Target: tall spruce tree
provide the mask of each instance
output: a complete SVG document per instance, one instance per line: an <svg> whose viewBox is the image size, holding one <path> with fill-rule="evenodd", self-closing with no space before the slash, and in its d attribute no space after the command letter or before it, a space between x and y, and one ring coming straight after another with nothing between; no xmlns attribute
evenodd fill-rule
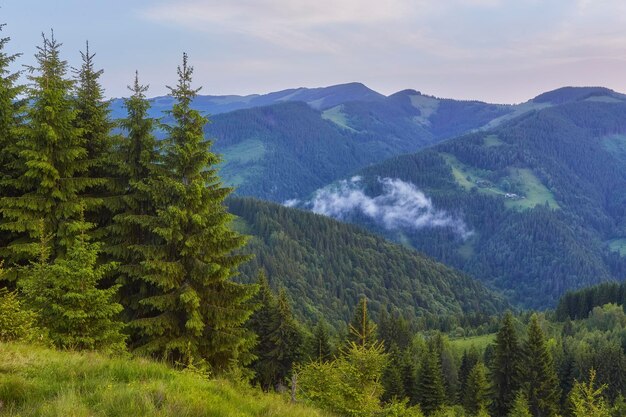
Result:
<svg viewBox="0 0 626 417"><path fill-rule="evenodd" d="M146 259L142 264L145 269L144 280L156 289L139 302L149 310L146 315L131 322L140 335L138 350L159 355L173 361L204 360L215 371L225 370L235 362L246 364L253 358L249 352L254 342L254 335L243 325L252 313L250 300L255 287L237 283L232 280L239 264L246 258L234 252L244 244L245 239L229 227L232 217L227 212L223 201L232 190L223 186L217 173L218 158L210 149L212 143L204 138L203 129L208 120L190 106L199 89L191 88L193 68L188 65L187 55L183 54L182 66L178 68L178 84L169 88L175 102L170 113L172 125L162 125L167 135L163 142L163 173L148 184L157 213L145 221L160 240L145 253Z"/></svg>
<svg viewBox="0 0 626 417"><path fill-rule="evenodd" d="M421 407L426 415L431 415L439 409L445 404L445 397L446 397L440 360L439 355L434 350L424 357L418 377L416 388L416 396Z"/></svg>
<svg viewBox="0 0 626 417"><path fill-rule="evenodd" d="M553 417L557 415L560 396L558 380L553 362L552 356L548 349L544 334L540 326L537 314L532 315L528 329L528 335L523 347L523 359L521 365L521 375L523 383L523 387L528 399L529 407L531 414L535 417Z"/></svg>
<svg viewBox="0 0 626 417"><path fill-rule="evenodd" d="M463 401L463 405L465 409L470 416L477 416L482 412L486 411L489 405L489 385L487 379L487 370L484 364L479 362L473 367L468 376Z"/></svg>
<svg viewBox="0 0 626 417"><path fill-rule="evenodd" d="M76 112L75 125L80 129L87 153L88 169L86 175L91 178L98 178L102 185L90 191L90 198L86 199L88 204L86 218L98 226L93 232L101 238L112 220L113 214L120 209L121 182L117 180L119 176L118 160L114 157L112 129L114 125L110 118L109 103L104 100L104 91L99 80L103 73L102 69L96 71L94 61L95 54L91 54L88 41L84 51L80 51L82 62L81 67L74 70L75 76L75 84L74 105Z"/></svg>
<svg viewBox="0 0 626 417"><path fill-rule="evenodd" d="M491 368L492 385L491 386L492 410L495 415L506 415L511 408L515 399L517 391L520 385L520 363L521 349L515 327L512 314L508 311L502 319L501 325L496 337L495 350Z"/></svg>
<svg viewBox="0 0 626 417"><path fill-rule="evenodd" d="M532 417L528 407L528 401L524 393L521 390L516 393L513 403L509 412L505 417Z"/></svg>
<svg viewBox="0 0 626 417"><path fill-rule="evenodd" d="M348 326L348 344L354 343L362 347L370 347L377 344L376 324L369 318L369 312L367 306L367 298L363 296L360 299L354 311L352 319Z"/></svg>
<svg viewBox="0 0 626 417"><path fill-rule="evenodd" d="M159 154L156 139L153 134L156 121L148 116L150 105L145 95L149 87L140 84L138 74L136 71L133 84L127 88L132 92L130 97L124 100L127 116L118 123L125 136L120 142L116 153L122 181L127 184L121 196L122 207L113 219L113 224L108 226L108 230L105 251L118 262L117 275L118 282L122 287L120 292L121 300L125 308L126 320L131 321L148 313L139 301L151 294L157 294L155 285L145 280L143 263L150 249L161 240L150 228L150 221L156 214L155 202L151 188L158 173ZM135 335L131 335L131 347L135 341Z"/></svg>
<svg viewBox="0 0 626 417"><path fill-rule="evenodd" d="M465 390L467 382L468 377L471 371L474 367L480 360L480 355L476 347L472 346L469 350L465 350L462 357L460 366L459 371L459 396L462 400L465 396Z"/></svg>
<svg viewBox="0 0 626 417"><path fill-rule="evenodd" d="M0 201L0 210L4 218L0 228L13 234L15 238L6 246L6 258L14 263L37 259L39 250L40 223L44 221L46 233L51 235L50 248L52 258L64 254L74 235L74 230L83 210L82 194L91 187L99 185L100 181L86 177L88 162L81 129L75 126L76 112L73 107L73 81L66 78L68 65L60 56L60 43L52 36L45 37L35 56L37 65L29 68L32 85L28 90L29 104L26 117L27 125L18 139L16 146L18 154L17 169L20 175L10 182L10 186L16 190L16 194L3 197Z"/></svg>
<svg viewBox="0 0 626 417"><path fill-rule="evenodd" d="M272 344L273 348L269 353L277 365L277 384L285 383L286 378L291 372L292 366L302 358L303 335L297 323L294 318L285 290L281 288L278 295L276 306L276 318L275 327L270 335L270 340Z"/></svg>
<svg viewBox="0 0 626 417"><path fill-rule="evenodd" d="M2 37L0 41L0 150L0 198L11 196L15 196L15 182L20 174L17 163L17 149L15 145L18 140L25 110L24 101L19 98L24 91L24 87L17 84L20 72L11 72L9 67L21 54L9 54L6 50L10 37ZM12 240L12 234L4 229L0 234L0 257L6 256L2 249ZM1 23L0 32L4 29L5 25ZM0 224L4 221L0 217Z"/></svg>
<svg viewBox="0 0 626 417"><path fill-rule="evenodd" d="M322 318L314 328L313 332L313 336L311 350L312 354L311 356L316 360L322 362L330 360L332 356L332 347L330 342L330 338L329 334L328 325Z"/></svg>

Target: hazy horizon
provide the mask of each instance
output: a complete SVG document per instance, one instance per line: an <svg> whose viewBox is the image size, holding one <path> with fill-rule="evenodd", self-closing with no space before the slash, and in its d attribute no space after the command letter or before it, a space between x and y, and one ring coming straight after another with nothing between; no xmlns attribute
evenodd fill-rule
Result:
<svg viewBox="0 0 626 417"><path fill-rule="evenodd" d="M54 28L57 39L63 43L63 56L73 66L79 65L79 52L87 39L96 55L96 66L105 70L102 79L108 97L126 97L126 88L137 68L143 83L152 85L148 96L166 95L165 84L173 84L182 51L188 52L195 71L195 84L203 87L202 95L250 95L300 87L315 88L358 81L385 95L408 88L433 96L510 104L523 102L543 92L566 86L600 86L626 92L626 13L626 5L616 0L564 0L507 2L503 0L390 0L386 2L346 0L336 3L332 1L246 0L227 2L212 0L151 1L136 0L126 4L120 0L83 2L76 0L46 2L38 0L2 3L0 23L7 23L1 35L12 37L8 51L24 53L18 64L32 64L36 46L41 43L41 33Z"/></svg>

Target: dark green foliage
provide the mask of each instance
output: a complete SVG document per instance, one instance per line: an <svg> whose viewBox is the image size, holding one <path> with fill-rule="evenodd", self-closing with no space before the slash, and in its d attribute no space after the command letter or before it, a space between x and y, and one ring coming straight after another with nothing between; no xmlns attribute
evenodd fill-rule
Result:
<svg viewBox="0 0 626 417"><path fill-rule="evenodd" d="M81 68L75 70L75 89L73 106L76 112L75 125L81 132L83 143L87 153L86 158L89 166L86 175L91 178L95 178L101 181L100 187L90 190L86 218L98 226L98 230L91 232L102 238L105 227L110 223L114 213L118 210L121 204L117 195L121 190L122 185L117 181L119 174L118 162L113 151L113 139L111 132L113 125L109 117L109 103L104 100L104 91L99 80L104 71L94 69L94 60L95 54L90 53L88 41L84 51L80 52L82 60Z"/></svg>
<svg viewBox="0 0 626 417"><path fill-rule="evenodd" d="M219 158L210 151L211 142L204 138L203 129L208 120L189 106L197 91L190 86L192 70L184 53L183 64L178 69L178 84L169 90L176 101L171 112L172 124L163 126L167 134L163 144L163 158L162 173L148 183L151 200L155 203L156 214L146 216L145 223L159 239L144 251L142 278L148 288L147 295L140 302L147 312L130 323L139 335L136 345L138 351L162 356L172 361L188 362L202 360L217 372L227 368L235 361L245 364L250 362L249 350L253 342L253 335L243 325L252 313L249 302L253 292L252 287L231 281L238 267L245 257L232 253L243 245L244 238L229 228L231 217L222 203L231 190L221 185L216 169Z"/></svg>
<svg viewBox="0 0 626 417"><path fill-rule="evenodd" d="M53 37L45 37L35 56L38 65L29 69L32 84L28 91L29 104L26 117L27 124L17 142L18 159L16 163L18 175L11 178L7 185L16 192L0 199L0 211L3 217L1 229L11 233L14 238L5 249L6 258L12 263L27 259L33 260L39 255L38 240L42 220L51 238L50 246L53 257L64 253L73 235L73 227L84 209L81 194L91 187L99 185L100 181L85 177L89 166L81 128L75 127L76 113L71 95L74 83L66 78L67 63L60 58L60 43Z"/></svg>
<svg viewBox="0 0 626 417"><path fill-rule="evenodd" d="M97 350L112 352L120 352L126 349L122 332L123 323L117 318L123 307L114 301L118 288L117 286L106 289L97 288L103 278L115 265L109 264L97 265L101 244L89 242L85 234L87 227L82 223L82 229L68 248L66 256L50 260L47 237L41 237L40 248L40 260L25 269L19 283L29 307L37 313L39 324L48 330L50 339L57 347L66 349Z"/></svg>
<svg viewBox="0 0 626 417"><path fill-rule="evenodd" d="M537 315L532 315L528 330L528 335L523 347L523 359L521 362L521 379L523 382L522 386L528 399L529 409L534 417L552 417L556 416L559 408L560 392L558 384L558 379L554 368L553 359L546 343L545 336L540 326Z"/></svg>
<svg viewBox="0 0 626 417"><path fill-rule="evenodd" d="M487 369L484 364L479 362L473 367L468 376L463 401L463 406L470 416L477 416L481 412L485 412L488 408L490 402L489 399L489 390L490 388L487 379ZM504 414L496 414L500 416Z"/></svg>
<svg viewBox="0 0 626 417"><path fill-rule="evenodd" d="M626 258L610 250L608 242L625 237L626 177L625 161L607 148L607 135L622 135L621 121L626 117L626 103L606 103L583 101L572 102L524 115L489 131L471 134L440 144L416 154L397 157L359 172L370 196L378 196L382 191L378 178L395 178L415 184L431 198L435 207L462 218L474 235L465 240L449 228L425 228L418 230L388 231L365 219L356 217L352 220L390 238L406 242L438 260L461 269L507 293L513 301L529 307L551 306L566 290L626 276ZM529 176L543 187L542 194L527 189ZM523 199L504 198L505 191L527 196ZM458 179L460 168L463 181Z"/></svg>
<svg viewBox="0 0 626 417"><path fill-rule="evenodd" d="M613 303L621 305L626 305L626 283L619 283L613 282L611 283L605 283L575 291L568 292L560 298L556 311L557 319L562 321L568 318L573 319L585 319L594 307L602 306L609 303Z"/></svg>
<svg viewBox="0 0 626 417"><path fill-rule="evenodd" d="M381 378L381 382L383 386L384 392L381 399L385 402L388 402L394 399L401 400L407 396L404 385L403 378L402 353L395 344L394 347L388 351L388 358L387 363Z"/></svg>
<svg viewBox="0 0 626 417"><path fill-rule="evenodd" d="M445 404L445 391L441 366L440 359L437 353L433 351L424 357L418 376L416 387L416 398L426 415L430 415L440 408Z"/></svg>
<svg viewBox="0 0 626 417"><path fill-rule="evenodd" d="M255 381L266 391L287 383L286 379L295 363L302 357L303 336L291 313L291 308L284 291L280 292L277 299L274 295L264 274L260 272L258 280L259 290L254 300L258 306L248 322L248 327L258 336L257 344L253 352L256 358L250 367L255 371Z"/></svg>
<svg viewBox="0 0 626 417"><path fill-rule="evenodd" d="M320 320L315 327L313 331L313 337L311 343L311 358L318 361L322 362L330 360L332 356L332 348L330 340L328 324L324 320Z"/></svg>
<svg viewBox="0 0 626 417"><path fill-rule="evenodd" d="M156 140L152 133L156 121L147 116L149 104L145 97L148 87L140 84L137 72L133 84L129 88L133 95L124 101L128 117L119 121L121 127L126 136L119 144L117 153L120 167L119 176L127 186L121 196L122 207L113 218L113 224L108 227L106 253L119 263L116 273L117 282L122 285L120 296L125 308L125 316L128 322L146 314L145 306L140 305L140 300L146 297L151 286L142 278L145 270L142 264L151 246L160 241L150 226L150 218L156 214L156 204L155 195L151 191L151 186L159 173L157 167L159 157Z"/></svg>
<svg viewBox="0 0 626 417"><path fill-rule="evenodd" d="M465 392L467 384L467 380L472 369L479 363L480 359L480 355L477 349L473 345L470 350L465 350L461 359L461 363L459 369L459 398L465 398Z"/></svg>
<svg viewBox="0 0 626 417"><path fill-rule="evenodd" d="M228 203L230 211L244 220L237 224L240 230L253 236L245 251L255 255L254 259L240 267L246 282L253 282L259 269L266 269L274 287L285 287L292 299L299 301L294 307L297 318L315 321L324 316L336 330L351 317L360 294L367 296L372 317L377 317L383 307L400 311L406 320L418 318L433 326L448 322L455 328L462 313L493 313L505 307L504 302L477 282L402 246L393 244L353 226L342 224L326 217L251 199L229 198Z"/></svg>
<svg viewBox="0 0 626 417"><path fill-rule="evenodd" d="M378 319L378 331L380 339L388 350L395 346L401 350L403 350L407 348L411 340L412 333L410 329L409 322L405 319L395 310L393 314L389 315L385 309L382 309Z"/></svg>
<svg viewBox="0 0 626 417"><path fill-rule="evenodd" d="M515 400L517 391L520 387L520 373L522 370L520 362L521 352L513 316L510 312L507 312L502 320L500 328L496 337L495 346L495 352L491 368L492 385L491 387L492 409L495 415L507 415Z"/></svg>

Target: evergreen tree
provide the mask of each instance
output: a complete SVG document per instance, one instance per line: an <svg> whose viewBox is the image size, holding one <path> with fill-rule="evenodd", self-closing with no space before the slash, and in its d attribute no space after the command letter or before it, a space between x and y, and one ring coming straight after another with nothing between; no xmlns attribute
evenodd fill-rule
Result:
<svg viewBox="0 0 626 417"><path fill-rule="evenodd" d="M383 372L381 381L384 391L382 398L383 401L388 402L394 399L401 400L405 398L406 394L404 387L402 376L402 355L396 344L393 344L393 347L389 350L387 363Z"/></svg>
<svg viewBox="0 0 626 417"><path fill-rule="evenodd" d="M560 396L558 381L552 358L547 346L544 334L540 326L537 315L533 314L530 321L527 339L523 347L523 359L521 365L521 374L531 413L535 417L553 417L557 415L558 407Z"/></svg>
<svg viewBox="0 0 626 417"><path fill-rule="evenodd" d="M227 212L223 202L232 189L223 187L217 174L218 157L210 151L211 142L204 139L203 128L208 120L190 106L198 90L191 87L192 67L188 65L187 55L183 53L183 63L178 69L179 80L175 87L168 87L175 101L170 114L173 124L162 126L167 135L163 142L163 173L148 183L157 213L145 221L160 240L145 251L146 260L142 264L145 269L143 279L153 287L154 291L139 302L150 310L146 315L131 322L140 335L138 351L160 355L172 361L205 360L216 372L228 368L235 360L247 365L252 358L249 351L254 341L253 334L243 326L252 313L250 299L253 295L253 286L235 283L232 279L244 257L233 253L244 244L244 238L229 228L232 217Z"/></svg>
<svg viewBox="0 0 626 417"><path fill-rule="evenodd" d="M11 38L4 36L0 41L0 150L0 197L15 196L15 182L20 174L17 163L18 154L16 146L22 125L23 114L25 110L24 101L19 99L20 94L24 91L24 87L17 84L20 73L10 71L9 67L21 54L9 54L5 50ZM12 239L11 233L3 229L0 233L0 248L4 248ZM6 256L5 250L0 249L0 256ZM1 24L0 31L2 31L5 25ZM4 221L0 217L0 224Z"/></svg>
<svg viewBox="0 0 626 417"><path fill-rule="evenodd" d="M420 370L416 388L416 395L421 408L426 415L431 415L445 404L445 391L440 361L438 355L434 351L425 356Z"/></svg>
<svg viewBox="0 0 626 417"><path fill-rule="evenodd" d="M270 340L273 348L269 353L271 357L277 365L276 384L285 383L286 377L291 373L292 365L301 359L302 353L303 335L295 320L284 288L281 288L278 295L276 307L276 320L275 327L270 335Z"/></svg>
<svg viewBox="0 0 626 417"><path fill-rule="evenodd" d="M377 343L377 338L376 331L377 327L375 323L370 320L367 305L367 298L363 296L359 300L348 328L348 344L354 343L363 347L372 346Z"/></svg>
<svg viewBox="0 0 626 417"><path fill-rule="evenodd" d="M260 271L258 275L258 285L259 289L254 299L256 309L248 322L248 326L257 336L257 343L253 351L256 358L251 366L255 373L254 381L259 384L264 391L268 391L275 383L277 379L278 365L271 356L273 347L272 335L275 329L277 320L277 309L276 300L271 290L266 276L264 272Z"/></svg>
<svg viewBox="0 0 626 417"><path fill-rule="evenodd" d="M596 373L592 368L589 375L589 382L576 382L569 396L569 401L572 413L574 417L611 417L611 414L603 396L603 392L606 388L606 384L599 387L595 387Z"/></svg>
<svg viewBox="0 0 626 417"><path fill-rule="evenodd" d="M510 409L515 399L516 392L519 388L519 375L520 367L519 360L521 353L518 337L516 332L512 314L508 311L502 320L501 325L496 337L495 350L491 370L492 383L491 387L492 407L494 415L506 415Z"/></svg>
<svg viewBox="0 0 626 417"><path fill-rule="evenodd" d="M480 360L480 356L477 349L473 345L469 351L465 350L462 357L460 366L459 371L459 394L461 399L465 397L465 389L467 382L468 377L471 371L474 367Z"/></svg>
<svg viewBox="0 0 626 417"><path fill-rule="evenodd" d="M156 214L155 203L151 186L155 181L159 156L156 139L152 133L155 125L155 120L147 116L150 105L145 95L149 88L140 84L138 74L136 72L133 85L127 87L133 94L123 102L128 116L118 122L126 137L120 143L116 153L122 181L127 184L121 199L123 206L113 218L114 222L109 227L106 252L119 263L117 270L118 283L122 285L120 293L121 301L125 308L125 316L128 321L144 316L150 311L140 304L140 300L157 292L154 284L144 279L145 270L142 263L153 246L161 241L150 227L150 219Z"/></svg>
<svg viewBox="0 0 626 417"><path fill-rule="evenodd" d="M533 417L529 410L528 405L528 401L522 390L519 390L515 396L509 412L508 411L507 417Z"/></svg>
<svg viewBox="0 0 626 417"><path fill-rule="evenodd" d="M51 236L50 247L52 258L62 255L70 243L76 223L83 209L81 194L91 187L99 185L100 181L86 178L88 163L81 129L75 127L76 112L73 108L72 90L73 81L66 79L67 63L60 58L60 45L53 36L45 37L35 56L38 65L29 68L32 85L28 91L29 104L26 116L27 125L17 143L18 159L16 163L20 175L12 180L9 184L16 194L0 199L0 211L3 216L2 230L12 233L14 238L6 248L6 257L13 263L37 258L39 250L39 226L42 219Z"/></svg>
<svg viewBox="0 0 626 417"><path fill-rule="evenodd" d="M463 399L463 405L466 411L472 416L476 416L482 411L486 411L489 405L489 385L487 379L487 370L484 364L478 362L473 368L468 375L464 398Z"/></svg>
<svg viewBox="0 0 626 417"><path fill-rule="evenodd" d="M313 331L312 350L313 355L312 356L315 360L323 362L331 359L332 355L332 348L330 343L330 339L328 331L328 326L326 322L322 319L317 324Z"/></svg>
<svg viewBox="0 0 626 417"><path fill-rule="evenodd" d="M118 196L122 190L114 187L122 185L114 180L119 176L118 160L114 158L112 129L113 125L109 116L109 103L104 100L104 91L99 80L104 70L95 70L94 61L95 54L90 53L88 41L85 50L80 52L82 63L80 68L74 70L75 76L75 87L74 106L76 113L75 124L80 130L87 154L88 170L86 175L91 178L95 178L101 180L101 185L95 189L91 190L90 204L87 208L87 219L99 226L95 233L101 236L105 230L102 226L108 225L111 221L115 212L120 209L120 203Z"/></svg>
<svg viewBox="0 0 626 417"><path fill-rule="evenodd" d="M123 307L114 301L118 286L105 289L97 288L105 274L115 265L109 264L97 265L97 260L101 245L88 241L86 234L88 226L82 221L76 229L77 235L68 248L66 256L50 260L49 240L46 236L41 225L40 257L39 261L26 268L24 276L19 282L29 306L37 312L41 325L47 329L51 340L60 348L99 350L111 352L119 352L125 349L124 337L122 333L123 324L117 318Z"/></svg>

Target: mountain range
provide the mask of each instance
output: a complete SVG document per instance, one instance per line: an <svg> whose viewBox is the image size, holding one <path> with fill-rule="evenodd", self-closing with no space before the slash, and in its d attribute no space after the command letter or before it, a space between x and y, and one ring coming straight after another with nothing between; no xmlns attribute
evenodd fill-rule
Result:
<svg viewBox="0 0 626 417"><path fill-rule="evenodd" d="M234 186L236 194L293 205L360 225L380 235L420 251L479 280L517 304L541 309L552 305L567 289L626 277L626 96L603 87L567 87L544 93L524 103L512 105L442 99L407 89L386 97L358 83L316 89L292 89L264 95L238 96L198 96L193 106L212 116L205 133L214 140L214 150L223 156L221 174L227 184ZM265 262L277 265L288 261L271 260L271 239L266 236L252 245ZM273 224L277 228L291 211L273 205L256 207L270 217L283 213ZM157 117L172 104L169 96L152 99L152 115ZM284 269L308 277L313 269L310 259ZM303 225L300 233L287 239L302 255L311 250L299 239L307 229ZM343 277L323 279L316 284L326 288L339 280L344 291L348 272ZM123 116L122 100L112 101L113 117ZM282 272L276 283L291 289L290 274ZM329 296L322 291L320 298L304 305L313 306ZM338 300L346 301L345 294L334 293ZM291 296L304 295L300 286ZM305 316L313 314L306 306L301 314ZM261 232L248 224L258 238ZM394 307L401 308L402 302L392 301ZM273 237L285 235L276 230Z"/></svg>

